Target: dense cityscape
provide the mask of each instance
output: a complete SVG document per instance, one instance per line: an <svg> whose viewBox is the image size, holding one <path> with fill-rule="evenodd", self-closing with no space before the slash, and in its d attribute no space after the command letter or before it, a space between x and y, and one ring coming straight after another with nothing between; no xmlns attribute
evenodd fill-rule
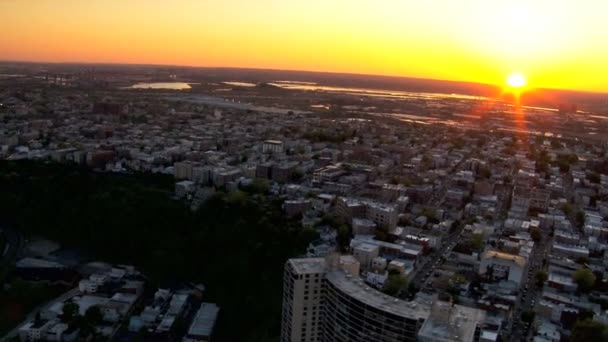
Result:
<svg viewBox="0 0 608 342"><path fill-rule="evenodd" d="M2 199L0 334L8 341L61 341L90 340L150 341L269 340L280 341L586 341L608 337L608 279L608 119L605 102L569 104L521 105L508 98L492 98L462 94L359 89L301 81L204 78L205 70L114 67L98 72L94 67L5 64L0 80L0 171ZM264 301L276 317L265 317L267 326L239 313L239 306L253 306ZM148 187L154 199L131 209L132 202L140 202L139 187ZM173 246L161 251L148 247L149 241ZM260 230L268 231L269 238L247 238ZM250 321L240 335L236 318ZM253 292L255 281L269 290ZM193 240L186 247L174 239ZM222 286L235 292L222 294Z"/></svg>

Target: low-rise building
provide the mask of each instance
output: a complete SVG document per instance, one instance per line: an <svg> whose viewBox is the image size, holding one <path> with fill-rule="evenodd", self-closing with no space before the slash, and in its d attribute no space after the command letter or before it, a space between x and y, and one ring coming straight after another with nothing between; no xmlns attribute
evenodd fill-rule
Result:
<svg viewBox="0 0 608 342"><path fill-rule="evenodd" d="M491 281L500 280L504 280L511 281L519 285L522 281L525 274L526 264L527 264L526 259L520 256L491 250L488 250L482 254L479 269L479 274L487 279Z"/></svg>

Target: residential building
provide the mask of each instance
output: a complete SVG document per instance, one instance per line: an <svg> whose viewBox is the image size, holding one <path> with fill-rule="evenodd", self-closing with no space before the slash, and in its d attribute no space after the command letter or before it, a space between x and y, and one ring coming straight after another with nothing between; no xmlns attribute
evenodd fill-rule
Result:
<svg viewBox="0 0 608 342"><path fill-rule="evenodd" d="M526 264L526 259L520 256L491 250L488 250L482 254L479 269L479 274L486 277L491 281L498 280L506 280L511 281L519 285L522 281L525 274Z"/></svg>

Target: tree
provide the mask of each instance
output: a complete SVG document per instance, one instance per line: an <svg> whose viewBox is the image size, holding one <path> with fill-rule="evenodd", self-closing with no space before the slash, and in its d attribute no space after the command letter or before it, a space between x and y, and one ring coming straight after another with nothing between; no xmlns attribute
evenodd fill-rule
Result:
<svg viewBox="0 0 608 342"><path fill-rule="evenodd" d="M457 220L454 220L450 227L449 232L452 233L461 228L462 226L462 225L461 221Z"/></svg>
<svg viewBox="0 0 608 342"><path fill-rule="evenodd" d="M587 268L581 268L576 271L573 276L573 280L577 283L578 289L582 292L586 292L590 291L593 287L595 283L596 279L595 275Z"/></svg>
<svg viewBox="0 0 608 342"><path fill-rule="evenodd" d="M345 224L343 224L338 227L337 232L336 240L342 251L346 251L348 248L350 244L351 236L351 227Z"/></svg>
<svg viewBox="0 0 608 342"><path fill-rule="evenodd" d="M473 249L477 251L481 251L483 247L484 243L484 238L483 234L475 234L471 240L471 245Z"/></svg>
<svg viewBox="0 0 608 342"><path fill-rule="evenodd" d="M35 316L34 323L35 326L40 326L42 324L42 320L41 316L40 311L38 311Z"/></svg>
<svg viewBox="0 0 608 342"><path fill-rule="evenodd" d="M446 292L447 292L455 298L456 297L460 294L461 290L461 286L466 283L466 279L463 275L459 274L455 274L449 279L449 283Z"/></svg>
<svg viewBox="0 0 608 342"><path fill-rule="evenodd" d="M540 229L536 228L532 228L534 229L531 229L530 234L534 242L538 242L542 239L542 235Z"/></svg>
<svg viewBox="0 0 608 342"><path fill-rule="evenodd" d="M578 158L576 155L572 154L570 155L559 155L555 164L558 166L561 172L568 172L570 169L570 165L575 164L578 162Z"/></svg>
<svg viewBox="0 0 608 342"><path fill-rule="evenodd" d="M576 223L579 228L582 228L585 222L585 212L581 210L579 210L576 214Z"/></svg>
<svg viewBox="0 0 608 342"><path fill-rule="evenodd" d="M66 303L63 307L62 314L61 318L62 322L67 323L71 322L78 314L79 310L79 305L75 303L69 302L71 303Z"/></svg>
<svg viewBox="0 0 608 342"><path fill-rule="evenodd" d="M590 260L589 259L589 258L585 256L582 256L578 258L577 257L576 262L579 264L583 265L588 264Z"/></svg>
<svg viewBox="0 0 608 342"><path fill-rule="evenodd" d="M577 342L600 341L604 342L608 341L608 326L600 322L589 320L585 320L579 321L574 325L570 339L571 342Z"/></svg>
<svg viewBox="0 0 608 342"><path fill-rule="evenodd" d="M490 169L486 167L482 167L484 168L480 168L479 173L479 177L485 179L489 179L492 175L492 173Z"/></svg>
<svg viewBox="0 0 608 342"><path fill-rule="evenodd" d="M411 296L415 295L419 290L415 283L414 282L410 282L408 286L408 292L410 295Z"/></svg>
<svg viewBox="0 0 608 342"><path fill-rule="evenodd" d="M388 278L386 283L384 287L384 292L392 296L396 296L403 292L403 291L407 291L408 287L408 283L407 279L403 276L399 274L391 274Z"/></svg>
<svg viewBox="0 0 608 342"><path fill-rule="evenodd" d="M587 175L587 179L591 182L597 184L599 184L601 180L601 178L600 174L596 173L597 172L593 172Z"/></svg>
<svg viewBox="0 0 608 342"><path fill-rule="evenodd" d="M542 287L548 278L548 274L544 271L538 271L535 275L536 284L538 287Z"/></svg>
<svg viewBox="0 0 608 342"><path fill-rule="evenodd" d="M459 274L454 274L450 279L449 281L453 284L457 285L458 286L465 284L467 280L466 279L463 275Z"/></svg>
<svg viewBox="0 0 608 342"><path fill-rule="evenodd" d="M521 313L521 320L526 323L532 323L535 317L535 315L534 311L528 310Z"/></svg>
<svg viewBox="0 0 608 342"><path fill-rule="evenodd" d="M270 190L270 184L268 180L261 178L255 178L249 186L245 187L245 189L244 190L250 193L257 194L267 194Z"/></svg>
<svg viewBox="0 0 608 342"><path fill-rule="evenodd" d="M151 333L149 332L147 327L142 327L135 336L134 339L135 342L142 342L149 341L151 336Z"/></svg>
<svg viewBox="0 0 608 342"><path fill-rule="evenodd" d="M93 325L93 326L98 324L103 320L103 316L99 307L97 306L90 306L85 313L85 319L87 323Z"/></svg>
<svg viewBox="0 0 608 342"><path fill-rule="evenodd" d="M570 216L573 212L574 210L571 204L567 203L565 203L561 208L564 213L566 216Z"/></svg>
<svg viewBox="0 0 608 342"><path fill-rule="evenodd" d="M289 180L293 182L296 182L300 180L304 177L304 174L299 170L295 170L291 172L289 176Z"/></svg>
<svg viewBox="0 0 608 342"><path fill-rule="evenodd" d="M390 268L389 270L388 268L388 272L389 276L394 275L401 275L401 273L398 269L394 268Z"/></svg>
<svg viewBox="0 0 608 342"><path fill-rule="evenodd" d="M555 149L559 149L563 147L562 146L561 143L557 140L551 140L551 147Z"/></svg>
<svg viewBox="0 0 608 342"><path fill-rule="evenodd" d="M424 216L427 217L429 223L439 223L439 221L436 215L436 211L434 209L428 208L426 208L421 211L420 216Z"/></svg>
<svg viewBox="0 0 608 342"><path fill-rule="evenodd" d="M460 293L460 287L455 284L450 283L447 288L446 291L448 293L453 297L451 298L457 298L457 297Z"/></svg>
<svg viewBox="0 0 608 342"><path fill-rule="evenodd" d="M236 202L220 191L194 212L182 203L170 199L174 186L174 177L139 173L125 174L94 173L80 167L48 163L0 161L0 215L4 224L13 226L27 234L42 234L65 245L78 246L111 263L132 264L144 273L153 284L187 280L206 284L206 298L221 305L223 314L217 325L218 340L233 341L262 341L264 336L273 338L280 329L281 291L282 268L287 259L304 253L309 244L316 236L315 230L303 229L300 223L287 220L281 210L282 201L276 197L248 194ZM48 286L38 289L29 284L23 284L19 300L30 311L40 304L60 294ZM259 304L242 306L242 298L259 298ZM228 282L225 276L226 269L239 269ZM0 326L6 322L0 311ZM76 316L75 321L85 321L84 317ZM227 250L231 251L231 258L224 257ZM5 300L0 297L0 306L5 306ZM200 260L189 264L188 260ZM76 222L87 222L83 226Z"/></svg>

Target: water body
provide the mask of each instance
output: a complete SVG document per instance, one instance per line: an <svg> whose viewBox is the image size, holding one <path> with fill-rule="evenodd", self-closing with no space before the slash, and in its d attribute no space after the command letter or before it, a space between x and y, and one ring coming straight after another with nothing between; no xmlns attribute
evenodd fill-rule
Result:
<svg viewBox="0 0 608 342"><path fill-rule="evenodd" d="M245 87L255 87L256 85L257 84L247 82L229 81L225 81L227 82L222 82L223 84L232 86Z"/></svg>
<svg viewBox="0 0 608 342"><path fill-rule="evenodd" d="M361 88L326 86L316 84L309 82L279 81L268 83L279 88L294 90L319 91L334 93L339 93L358 96L364 96L395 99L422 99L426 100L447 99L474 100L488 101L493 100L485 97L456 94L428 93L418 92L399 91Z"/></svg>
<svg viewBox="0 0 608 342"><path fill-rule="evenodd" d="M128 87L124 87L127 89L159 89L178 90L182 90L191 89L191 83L179 82L153 82L151 83L138 83Z"/></svg>

